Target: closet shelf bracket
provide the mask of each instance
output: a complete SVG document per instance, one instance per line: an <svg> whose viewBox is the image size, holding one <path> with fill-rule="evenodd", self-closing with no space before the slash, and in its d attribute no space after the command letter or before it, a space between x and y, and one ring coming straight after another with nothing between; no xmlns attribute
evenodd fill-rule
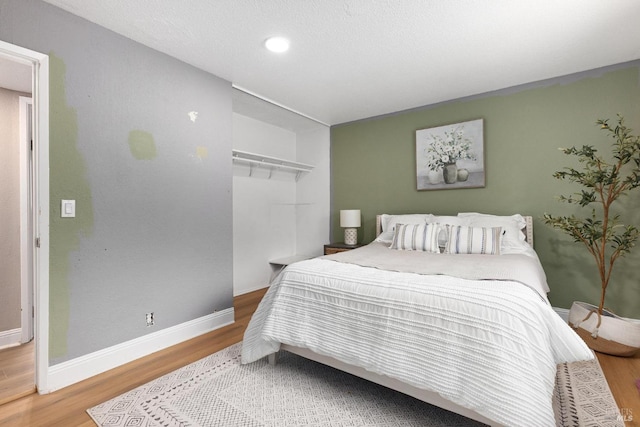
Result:
<svg viewBox="0 0 640 427"><path fill-rule="evenodd" d="M232 161L240 163L244 163L249 165L249 176L252 176L255 167L269 169L269 174L268 178L271 178L274 170L281 170L294 172L296 182L305 173L311 172L313 170L314 166L302 163L264 155L237 150L232 150Z"/></svg>

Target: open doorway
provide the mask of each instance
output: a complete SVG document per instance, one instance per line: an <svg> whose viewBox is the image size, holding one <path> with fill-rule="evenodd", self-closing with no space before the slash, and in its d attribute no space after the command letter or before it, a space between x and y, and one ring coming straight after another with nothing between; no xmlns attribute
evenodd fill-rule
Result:
<svg viewBox="0 0 640 427"><path fill-rule="evenodd" d="M31 153L32 121L32 65L0 56L0 338L0 404L35 391L35 349L33 341L33 261L32 250L33 228L32 223L33 211L31 203L33 175Z"/></svg>
<svg viewBox="0 0 640 427"><path fill-rule="evenodd" d="M49 224L48 125L48 56L43 54L0 41L0 334L0 404L37 390L46 392L48 361L48 228Z"/></svg>

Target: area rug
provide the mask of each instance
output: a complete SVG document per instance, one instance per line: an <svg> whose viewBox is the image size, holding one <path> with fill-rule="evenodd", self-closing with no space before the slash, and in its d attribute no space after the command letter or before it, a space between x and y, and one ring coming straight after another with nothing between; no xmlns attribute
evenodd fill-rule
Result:
<svg viewBox="0 0 640 427"><path fill-rule="evenodd" d="M289 353L282 354L276 366L271 366L264 360L248 365L240 365L241 342L88 410L89 414L99 427L138 427L279 426L470 426L483 425L476 422L359 378ZM590 426L625 427L619 419L618 410L597 361L559 365L554 406L559 427Z"/></svg>

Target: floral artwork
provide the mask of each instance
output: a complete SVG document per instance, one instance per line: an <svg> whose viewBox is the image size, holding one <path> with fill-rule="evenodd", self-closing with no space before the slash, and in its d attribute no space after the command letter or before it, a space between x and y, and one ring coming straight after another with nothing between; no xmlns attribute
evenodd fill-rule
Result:
<svg viewBox="0 0 640 427"><path fill-rule="evenodd" d="M423 190L484 187L485 183L483 139L483 119L470 121L416 131L416 146L417 190Z"/></svg>

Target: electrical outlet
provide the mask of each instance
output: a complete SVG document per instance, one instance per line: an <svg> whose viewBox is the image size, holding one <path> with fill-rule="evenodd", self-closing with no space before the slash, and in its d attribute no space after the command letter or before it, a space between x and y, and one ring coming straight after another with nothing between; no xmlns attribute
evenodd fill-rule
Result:
<svg viewBox="0 0 640 427"><path fill-rule="evenodd" d="M146 313L146 326L149 327L154 325L154 313L152 312L148 313Z"/></svg>

